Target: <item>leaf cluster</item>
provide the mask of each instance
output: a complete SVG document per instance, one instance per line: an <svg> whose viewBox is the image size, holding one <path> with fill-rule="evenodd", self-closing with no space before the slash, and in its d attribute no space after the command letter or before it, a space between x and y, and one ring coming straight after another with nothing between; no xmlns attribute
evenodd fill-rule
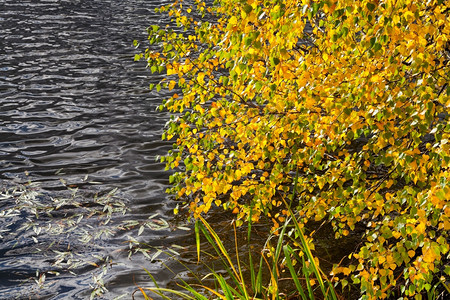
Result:
<svg viewBox="0 0 450 300"><path fill-rule="evenodd" d="M176 91L161 107L174 113L163 138L174 140L175 149L163 158L169 168L180 168L171 178L174 187L169 191L187 201L195 217L208 212L214 204L235 212L238 224L250 218L255 222L263 214L272 219L275 229L291 214L281 201L285 198L301 223L325 219L332 223L337 238L347 235L357 227L366 228L360 247L352 254L353 262L346 266L336 266L335 271L350 277L367 297L385 298L396 291L409 297L430 289L437 280L447 284L450 273L448 264L450 217L449 203L450 129L449 119L450 97L450 5L445 1L366 0L362 1L306 0L299 1L219 0L210 5L198 0L189 8L181 0L162 8L174 21L174 28L151 28L149 38L156 50L147 50L144 55L152 71L165 71L167 76L156 87Z"/></svg>

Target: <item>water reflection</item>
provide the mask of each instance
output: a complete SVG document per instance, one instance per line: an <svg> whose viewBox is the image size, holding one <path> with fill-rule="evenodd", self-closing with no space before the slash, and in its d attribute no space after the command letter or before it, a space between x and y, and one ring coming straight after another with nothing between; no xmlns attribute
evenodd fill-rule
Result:
<svg viewBox="0 0 450 300"><path fill-rule="evenodd" d="M154 212L166 219L173 207L164 192L168 183L168 174L163 172L163 165L155 160L156 156L164 154L171 145L160 141L163 126L169 116L155 110L165 95L147 91L148 83L153 80L145 68L145 64L132 62L135 51L131 46L133 39L146 41L145 27L151 24L168 22L153 11L165 1L127 0L62 0L58 1L30 0L26 1L4 0L0 3L0 159L0 185L10 186L17 182L29 180L39 182L44 194L44 202L68 192L59 179L64 180L68 185L79 188L79 193L87 199L97 193L101 194L116 187L120 190L119 196L129 202L133 219L144 220ZM68 273L55 277L47 274L46 289L40 290L22 280L29 278L40 279L35 270L48 271L51 264L51 254L37 253L30 233L22 231L13 234L2 234L0 250L0 299L28 297L87 299L92 285L92 275L99 271L95 267L75 269L76 277ZM158 263L150 263L141 255L128 261L124 243L126 232L118 232L113 236L102 240L100 247L88 247L73 241L70 246L90 255L95 254L104 259L113 259L115 263L104 279L110 292L108 298L124 294L129 295L135 288L133 282L149 282L141 266L161 275L158 279L164 282L170 279ZM149 244L157 246L174 244L180 240L179 234L168 229L160 231L145 230L141 237ZM0 217L0 228L18 228L27 215L21 215L10 219ZM13 205L13 198L0 200L0 209L5 210ZM51 236L39 239L42 247L53 242ZM69 246L61 243L62 248Z"/></svg>

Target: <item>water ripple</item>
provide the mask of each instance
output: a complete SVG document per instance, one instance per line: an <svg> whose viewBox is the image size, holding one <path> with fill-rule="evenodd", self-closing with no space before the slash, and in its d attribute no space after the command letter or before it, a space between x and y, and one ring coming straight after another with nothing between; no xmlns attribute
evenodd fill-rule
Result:
<svg viewBox="0 0 450 300"><path fill-rule="evenodd" d="M156 161L156 156L165 154L171 144L160 140L162 129L168 118L167 113L155 111L165 95L149 92L147 86L152 79L144 64L133 62L135 51L131 44L134 39L146 41L145 28L150 24L168 22L154 13L154 8L171 1L117 0L2 0L0 4L0 150L0 183L11 185L16 181L32 180L40 183L43 189L51 194L62 192L61 179L79 188L87 196L117 187L133 209L131 217L140 220L155 212L167 215L172 207L164 193L168 183L168 174L163 172L164 165ZM0 254L0 298L5 299L36 294L43 298L62 297L80 299L88 297L92 275L88 269L79 271L79 277L62 276L48 279L50 288L45 291L29 290L31 284L22 284L22 280L36 277L36 268L43 270L48 266L45 255L34 254L34 242L13 247L16 236L7 235L1 239ZM120 282L117 288L111 287L112 294L128 293L134 290L131 274L142 274L143 261L138 259L132 262L122 258L118 273L108 274L110 282ZM169 241L177 236L167 237L168 231L146 233L142 237L150 244L159 242L160 237ZM106 239L101 256L112 253L124 245ZM10 207L13 200L0 200L0 207ZM148 265L149 270L158 270L159 264ZM83 180L87 174L94 184ZM0 228L8 225L0 218ZM9 220L18 226L20 219Z"/></svg>

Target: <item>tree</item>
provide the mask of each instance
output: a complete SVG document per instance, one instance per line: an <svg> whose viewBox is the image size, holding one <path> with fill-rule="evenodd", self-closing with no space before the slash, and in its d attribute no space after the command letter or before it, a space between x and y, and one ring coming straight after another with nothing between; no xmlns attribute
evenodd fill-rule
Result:
<svg viewBox="0 0 450 300"><path fill-rule="evenodd" d="M450 96L450 4L446 1L365 0L361 1L279 0L217 0L211 6L197 0L191 5L178 1L159 10L172 16L178 27L149 27L149 41L161 48L147 49L144 55L152 72L165 71L168 76L155 87L180 90L160 106L174 113L163 138L176 138L175 149L164 158L169 168L183 167L171 177L173 188L169 191L188 201L194 216L208 212L213 204L234 212L239 223L249 219L257 222L262 214L272 218L275 230L288 214L284 201L292 208L301 222L326 219L332 223L337 238L348 235L357 226L366 226L362 245L352 255L352 262L345 266L336 266L334 271L350 277L368 298L386 298L397 286L406 297L431 288L433 283L450 281L449 250L450 208L449 204L450 128L449 120Z"/></svg>

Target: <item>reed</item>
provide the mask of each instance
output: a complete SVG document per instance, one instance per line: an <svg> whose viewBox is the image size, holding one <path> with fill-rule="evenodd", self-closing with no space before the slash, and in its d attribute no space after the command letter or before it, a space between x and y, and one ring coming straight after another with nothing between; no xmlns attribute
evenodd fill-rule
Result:
<svg viewBox="0 0 450 300"><path fill-rule="evenodd" d="M206 285L201 278L195 283L188 283L180 278L179 284L180 290L159 287L153 276L149 273L155 287L139 287L138 291L147 299L152 299L146 292L151 292L165 299L171 299L175 297L183 299L213 299L236 300L259 299L263 300L270 299L276 300L281 299L312 299L316 298L338 300L337 294L331 282L319 268L301 228L295 218L291 218L286 221L277 236L271 234L263 247L260 257L255 267L255 256L249 249L248 258L248 264L245 264L242 258L244 254L238 252L238 243L235 226L234 228L235 254L226 248L219 236L205 219L200 216L195 225L198 261L201 255L200 242L201 236L205 237L214 250L214 255L219 258L222 263L222 272L218 272L208 266L210 273L202 279L214 277L214 286ZM287 285L292 288L287 292L282 292L279 287L282 280L285 287L286 281L290 281ZM285 267L289 270L289 277L279 277ZM250 240L251 230L251 222L247 229L248 240ZM273 248L269 241L275 237L277 241ZM293 239L297 241L300 246L294 246ZM244 276L244 271L248 271L249 275ZM289 231L294 232L294 235L286 233Z"/></svg>

